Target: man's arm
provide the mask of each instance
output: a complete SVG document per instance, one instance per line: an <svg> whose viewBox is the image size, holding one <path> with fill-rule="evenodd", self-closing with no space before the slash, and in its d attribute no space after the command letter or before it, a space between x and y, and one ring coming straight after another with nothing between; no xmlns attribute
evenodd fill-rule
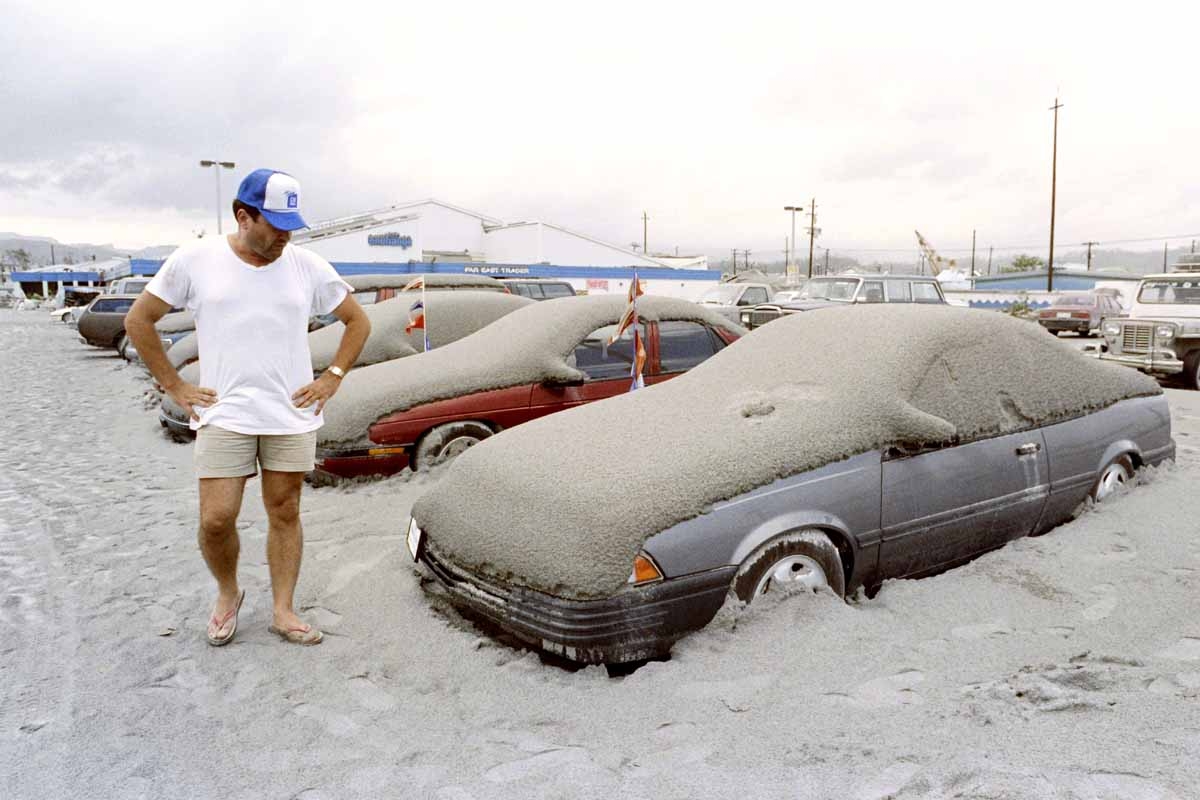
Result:
<svg viewBox="0 0 1200 800"><path fill-rule="evenodd" d="M170 311L171 306L159 297L147 291L142 291L125 318L126 332L144 362L157 382L188 414L191 419L199 419L192 405L209 406L217 401L215 391L193 385L184 381L168 359L154 324Z"/></svg>
<svg viewBox="0 0 1200 800"><path fill-rule="evenodd" d="M331 365L339 368L344 372L348 371L357 360L370 333L371 325L368 317L352 294L348 293L343 301L332 312L346 327ZM318 379L300 389L291 398L297 407L306 408L317 402L317 414L322 411L326 403L337 391L342 379L329 370L325 370Z"/></svg>

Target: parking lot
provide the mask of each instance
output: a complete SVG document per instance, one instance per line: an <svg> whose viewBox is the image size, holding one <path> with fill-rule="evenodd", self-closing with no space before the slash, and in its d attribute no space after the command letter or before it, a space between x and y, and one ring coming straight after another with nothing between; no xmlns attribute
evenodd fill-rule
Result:
<svg viewBox="0 0 1200 800"><path fill-rule="evenodd" d="M402 474L376 483L304 490L306 553L297 602L328 634L321 648L289 648L267 632L269 612L264 513L252 480L241 520L243 583L248 593L236 642L218 650L203 643L212 585L195 545L196 496L189 446L172 443L160 432L149 382L140 368L76 342L74 332L36 312L0 312L0 586L0 661L5 700L0 709L0 793L6 797L531 797L943 797L1184 798L1196 796L1194 766L1200 759L1200 556L1194 521L1200 517L1200 396L1168 389L1179 462L1142 477L1144 485L1037 539L1020 540L965 567L925 580L888 582L877 596L848 603L792 593L742 611L728 606L708 628L677 645L672 659L615 679L600 667L571 671L482 635L447 608L403 551L409 507L444 473Z"/></svg>

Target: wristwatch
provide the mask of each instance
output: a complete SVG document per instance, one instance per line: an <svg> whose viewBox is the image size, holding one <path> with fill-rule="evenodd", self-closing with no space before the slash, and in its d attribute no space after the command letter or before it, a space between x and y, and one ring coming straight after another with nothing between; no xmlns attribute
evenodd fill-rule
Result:
<svg viewBox="0 0 1200 800"><path fill-rule="evenodd" d="M339 367L335 365L328 366L327 372L331 373L340 379L345 377L346 372Z"/></svg>

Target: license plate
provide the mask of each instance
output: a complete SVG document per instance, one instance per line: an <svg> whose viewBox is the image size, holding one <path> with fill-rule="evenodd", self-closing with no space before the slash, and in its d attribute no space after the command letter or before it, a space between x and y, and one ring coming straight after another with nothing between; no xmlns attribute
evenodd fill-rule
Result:
<svg viewBox="0 0 1200 800"><path fill-rule="evenodd" d="M406 538L407 547L414 561L418 561L421 553L421 546L423 542L423 532L420 527L416 524L415 519L410 518L410 522Z"/></svg>
<svg viewBox="0 0 1200 800"><path fill-rule="evenodd" d="M1057 312L1056 317L1060 319L1069 319L1071 316L1070 312Z"/></svg>

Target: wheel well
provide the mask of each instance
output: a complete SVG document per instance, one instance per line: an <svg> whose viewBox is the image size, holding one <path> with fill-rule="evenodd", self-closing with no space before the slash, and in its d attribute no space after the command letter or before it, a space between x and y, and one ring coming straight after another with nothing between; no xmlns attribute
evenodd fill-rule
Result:
<svg viewBox="0 0 1200 800"><path fill-rule="evenodd" d="M1144 465L1144 462L1139 453L1132 451L1128 451L1123 454L1128 457L1132 463L1135 470L1141 469Z"/></svg>
<svg viewBox="0 0 1200 800"><path fill-rule="evenodd" d="M754 553L783 536L802 531L813 531L822 533L828 537L837 550L842 563L846 588L850 586L850 579L854 569L854 548L848 536L843 532L837 529L818 525L805 525L773 536L756 546L744 559L742 566L749 562Z"/></svg>

